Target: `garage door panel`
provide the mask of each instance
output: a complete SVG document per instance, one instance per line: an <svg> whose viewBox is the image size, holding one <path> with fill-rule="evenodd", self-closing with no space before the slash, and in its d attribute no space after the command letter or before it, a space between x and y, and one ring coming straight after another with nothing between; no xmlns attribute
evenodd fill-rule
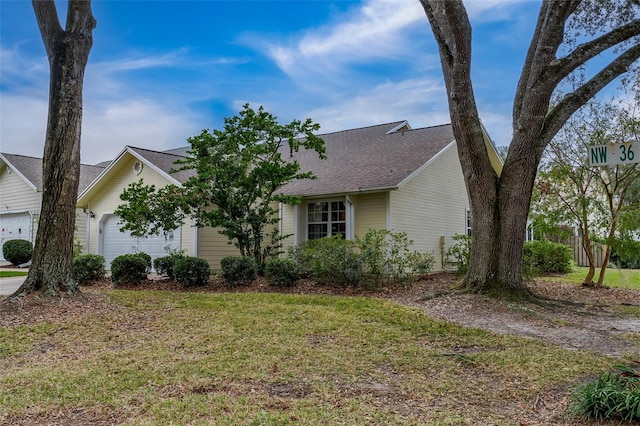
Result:
<svg viewBox="0 0 640 426"><path fill-rule="evenodd" d="M7 241L17 239L27 240L33 242L32 236L31 215L25 211L21 213L8 213L0 214L0 260L4 261L1 246Z"/></svg>
<svg viewBox="0 0 640 426"><path fill-rule="evenodd" d="M180 249L180 229L158 235L154 235L145 237L137 237L131 236L130 231L120 232L119 216L109 215L103 222L101 229L103 234L102 241L102 254L105 258L106 266L109 270L111 263L117 256L128 253L146 252L154 259L158 257L166 256L168 250L176 250Z"/></svg>

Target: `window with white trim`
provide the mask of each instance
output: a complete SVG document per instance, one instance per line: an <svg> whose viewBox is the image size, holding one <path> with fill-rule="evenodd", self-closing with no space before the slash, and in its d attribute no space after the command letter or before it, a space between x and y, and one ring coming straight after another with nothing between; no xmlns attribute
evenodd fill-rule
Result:
<svg viewBox="0 0 640 426"><path fill-rule="evenodd" d="M328 236L339 235L346 239L346 210L344 201L326 201L324 202L309 202L307 209L307 236L308 240L316 239Z"/></svg>
<svg viewBox="0 0 640 426"><path fill-rule="evenodd" d="M472 217L470 209L466 209L466 216L465 220L466 230L466 235L471 236L472 232Z"/></svg>

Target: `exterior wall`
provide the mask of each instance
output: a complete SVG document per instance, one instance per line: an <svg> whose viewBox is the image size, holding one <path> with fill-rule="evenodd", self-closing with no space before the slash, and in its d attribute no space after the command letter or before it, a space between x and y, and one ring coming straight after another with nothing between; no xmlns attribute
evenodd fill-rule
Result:
<svg viewBox="0 0 640 426"><path fill-rule="evenodd" d="M294 232L295 234L294 224L295 226L294 217L294 206L283 204L281 212L281 218L280 229L281 235L292 235L284 240L283 241L283 250L286 252L288 248L293 246L295 241Z"/></svg>
<svg viewBox="0 0 640 426"><path fill-rule="evenodd" d="M136 160L132 155L125 154L109 173L98 182L98 186L92 189L92 194L89 199L86 206L81 206L92 212L96 217L89 219L87 251L91 253L99 253L100 219L106 214L111 214L121 202L119 196L128 184L143 179L146 185L154 184L157 188L168 184L167 179L146 165L138 176L134 173L133 166ZM193 240L194 236L194 227L183 225L180 232L181 239L180 246L188 255L192 255L194 246Z"/></svg>
<svg viewBox="0 0 640 426"><path fill-rule="evenodd" d="M414 241L413 249L422 252L433 252L436 262L434 270L443 270L442 259L441 237L445 237L444 244L445 251L452 243L451 237L455 234L465 234L466 211L469 206L468 197L455 145L451 145L418 174L398 190L390 193L390 201L391 209L390 216L391 230L395 232L405 231L410 239Z"/></svg>
<svg viewBox="0 0 640 426"><path fill-rule="evenodd" d="M229 256L239 256L240 254L239 250L233 245L228 243L226 236L219 234L218 229L216 228L207 227L198 229L198 257L204 259L209 263L210 267L214 271L220 271L221 269L220 262L222 258Z"/></svg>
<svg viewBox="0 0 640 426"><path fill-rule="evenodd" d="M371 229L387 229L387 205L389 194L387 191L382 193L360 194L351 196L354 208L354 233L355 237L362 237Z"/></svg>
<svg viewBox="0 0 640 426"><path fill-rule="evenodd" d="M41 205L41 193L36 191L28 185L25 181L6 165L0 167L0 208L2 212L18 211L23 210L31 210L35 212L39 212Z"/></svg>

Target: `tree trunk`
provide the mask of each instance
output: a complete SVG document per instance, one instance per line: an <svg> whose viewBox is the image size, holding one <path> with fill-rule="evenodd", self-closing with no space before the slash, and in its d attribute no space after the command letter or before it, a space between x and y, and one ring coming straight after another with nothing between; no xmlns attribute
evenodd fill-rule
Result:
<svg viewBox="0 0 640 426"><path fill-rule="evenodd" d="M72 274L73 240L80 168L80 152L82 109L82 94L84 74L92 44L92 31L96 23L91 11L90 1L69 0L66 31L60 25L54 0L33 0L33 6L49 61L50 73L49 110L43 158L43 180L42 205L31 268L25 282L10 298L15 298L36 291L42 291L44 295L57 296L64 292L71 295L80 291Z"/></svg>
<svg viewBox="0 0 640 426"><path fill-rule="evenodd" d="M573 113L618 76L626 72L629 66L640 57L640 46L635 43L590 79L566 96L551 108L551 98L556 87L576 69L600 53L640 33L640 21L634 20L625 25L613 28L609 33L580 45L563 58L557 58L556 54L564 40L565 24L580 4L580 0L555 1L546 0L542 2L535 31L527 54L515 96L513 112L513 137L500 177L491 165L475 100L471 77L471 26L462 0L421 0L439 49L453 131L469 197L473 217L470 267L462 284L470 291L514 298L530 298L522 276L522 255L531 196L539 162L546 146Z"/></svg>

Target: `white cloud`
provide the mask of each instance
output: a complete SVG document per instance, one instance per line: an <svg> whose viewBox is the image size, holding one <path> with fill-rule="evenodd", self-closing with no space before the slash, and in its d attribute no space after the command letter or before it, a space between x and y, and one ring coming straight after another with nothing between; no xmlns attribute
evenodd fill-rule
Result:
<svg viewBox="0 0 640 426"><path fill-rule="evenodd" d="M315 109L309 112L309 116L322 125L321 134L351 128L403 120L408 120L413 128L446 123L450 122L443 85L438 81L426 79L414 79L397 82L386 82L356 96L351 97L333 105Z"/></svg>
<svg viewBox="0 0 640 426"><path fill-rule="evenodd" d="M407 29L416 24L428 25L423 9L417 1L370 0L361 7L349 13L340 21L307 31L301 38L290 45L280 45L272 44L267 46L267 53L285 73L295 76L300 76L307 72L320 73L336 72L342 65L383 58L387 60L400 57L409 57L414 47L412 43L408 43Z"/></svg>

